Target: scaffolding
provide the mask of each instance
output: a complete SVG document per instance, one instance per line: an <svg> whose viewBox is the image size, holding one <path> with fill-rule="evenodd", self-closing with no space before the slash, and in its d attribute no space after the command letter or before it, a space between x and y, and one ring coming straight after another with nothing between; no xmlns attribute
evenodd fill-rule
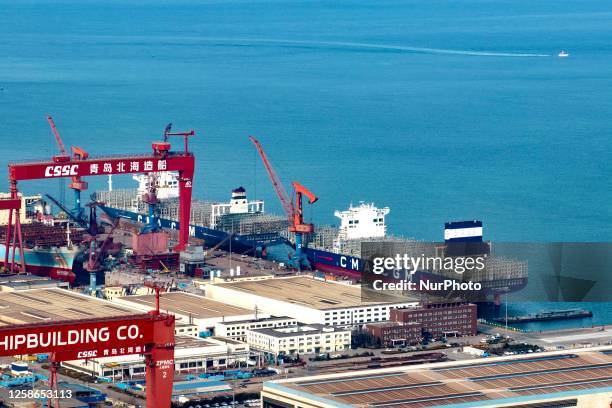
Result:
<svg viewBox="0 0 612 408"><path fill-rule="evenodd" d="M144 202L136 189L121 189L110 191L97 191L94 196L95 200L102 202L105 206L123 210L142 214L146 214L148 210L147 204ZM214 202L208 201L192 200L190 219L192 225L197 225L207 227L211 226L211 207ZM179 215L179 198L162 199L157 206L157 216L161 218L173 221L178 221Z"/></svg>
<svg viewBox="0 0 612 408"><path fill-rule="evenodd" d="M24 245L28 248L36 248L63 247L68 246L68 238L72 244L78 244L82 242L84 238L84 230L74 228L69 231L60 225L50 225L37 222L29 224L23 224L21 228ZM6 241L7 226L0 226L0 242Z"/></svg>
<svg viewBox="0 0 612 408"><path fill-rule="evenodd" d="M308 240L310 248L311 247L319 249L330 250L332 249L337 238L339 232L338 228L330 225L326 225L322 226L317 226L314 233L309 235Z"/></svg>
<svg viewBox="0 0 612 408"><path fill-rule="evenodd" d="M253 213L227 214L217 215L213 221L213 205L219 204L211 201L192 200L190 219L192 224L209 228L214 224L214 229L234 234L253 236L264 234L274 234L280 236L288 227L288 218L275 215L266 214L259 212ZM95 199L110 207L143 214L148 211L147 205L134 188L109 191L99 191L95 193ZM158 218L177 222L179 213L179 198L162 199L156 208Z"/></svg>
<svg viewBox="0 0 612 408"><path fill-rule="evenodd" d="M272 234L280 234L288 228L288 221L286 217L259 213L251 213L249 214L228 214L218 217L216 223L216 229L229 233L243 235Z"/></svg>
<svg viewBox="0 0 612 408"><path fill-rule="evenodd" d="M93 196L94 200L100 202L109 207L115 208L127 211L138 212L144 211L146 205L139 196L136 189L116 189L112 191L97 191Z"/></svg>

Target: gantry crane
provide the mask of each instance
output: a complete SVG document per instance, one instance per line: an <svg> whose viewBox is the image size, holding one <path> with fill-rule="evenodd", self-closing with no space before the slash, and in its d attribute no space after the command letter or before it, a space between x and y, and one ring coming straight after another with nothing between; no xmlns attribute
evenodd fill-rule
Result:
<svg viewBox="0 0 612 408"><path fill-rule="evenodd" d="M141 231L143 233L159 232L161 229L158 222L158 218L157 209L160 202L157 196L157 190L159 183L159 172L150 172L148 176L147 190L142 198L143 202L147 204L148 212L148 221L143 227ZM183 137L185 153L188 154L188 138L195 135L194 129L186 132L171 132L172 128L172 123L168 123L163 132L163 143L168 143L169 137Z"/></svg>
<svg viewBox="0 0 612 408"><path fill-rule="evenodd" d="M192 187L195 163L194 155L187 150L180 152L171 151L171 145L167 142L156 141L151 144L152 152L148 154L144 154L112 156L89 158L84 151L75 149L74 157L63 155L54 157L49 161L37 161L13 163L8 163L8 171L10 187L10 199L0 203L0 210L9 210L5 246L4 266L12 272L19 268L21 272L26 270L19 213L23 210L20 206L19 194L17 186L19 181L70 177L79 181L81 177L117 174L149 173L163 171L179 171L179 222L177 226L179 230L179 243L173 248L177 251L184 251L189 243L189 224L191 205ZM185 146L187 147L187 137L195 133L191 131L180 135L185 137ZM18 252L19 260L15 259Z"/></svg>
<svg viewBox="0 0 612 408"><path fill-rule="evenodd" d="M58 388L58 369L61 361L96 359L124 355L144 355L145 363L146 397L146 408L166 408L172 406L172 390L175 368L174 358L175 340L175 316L161 311L157 308L145 314L139 314L77 320L67 320L29 324L7 325L0 327L0 338L6 345L0 349L0 357L30 354L50 354L50 366L49 387L52 391L47 401L46 408L60 408ZM159 295L156 295L156 304L159 304ZM50 339L46 343L43 339Z"/></svg>
<svg viewBox="0 0 612 408"><path fill-rule="evenodd" d="M290 260L289 265L301 271L304 266L308 269L312 268L303 250L306 241L303 236L314 232L314 225L309 223L304 223L302 200L303 196L307 196L309 204L315 203L318 199L315 195L297 181L293 181L292 185L294 193L292 201L282 183L273 168L266 154L258 140L252 136L248 137L255 146L262 160L277 195L280 201L284 211L288 218L289 225L288 230L295 234L295 251Z"/></svg>

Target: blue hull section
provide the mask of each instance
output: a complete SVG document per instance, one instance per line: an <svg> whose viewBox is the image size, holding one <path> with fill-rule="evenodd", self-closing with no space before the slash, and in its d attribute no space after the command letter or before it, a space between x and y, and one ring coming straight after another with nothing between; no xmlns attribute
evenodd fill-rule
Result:
<svg viewBox="0 0 612 408"><path fill-rule="evenodd" d="M283 240L274 234L257 234L251 236L233 235L231 241L231 251L235 253L242 253L251 252L258 249L283 242ZM230 249L229 234L223 231L213 229L197 225L189 225L189 235L204 241L207 247L213 247L223 242L220 248L226 250ZM99 206L100 209L112 218L123 218L131 221L145 224L149 222L149 218L147 215L120 209L104 206ZM164 229L179 229L179 223L175 221L159 218L158 225Z"/></svg>
<svg viewBox="0 0 612 408"><path fill-rule="evenodd" d="M325 272L346 275L355 278L360 278L363 270L363 262L360 258L311 248L305 248L304 251L313 268L323 272Z"/></svg>

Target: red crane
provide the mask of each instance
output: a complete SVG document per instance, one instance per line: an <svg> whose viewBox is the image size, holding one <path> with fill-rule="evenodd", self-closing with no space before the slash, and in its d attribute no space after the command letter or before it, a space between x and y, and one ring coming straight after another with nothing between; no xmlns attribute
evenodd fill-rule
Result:
<svg viewBox="0 0 612 408"><path fill-rule="evenodd" d="M10 187L11 199L19 200L19 193L17 187L18 181L27 180L72 177L98 176L112 174L122 174L145 173L164 171L179 171L179 243L174 249L181 252L188 245L192 187L195 163L194 155L190 152L170 152L170 144L166 142L152 142L153 152L145 155L140 154L91 158L85 156L81 159L71 158L67 161L59 163L54 160L50 161L34 161L22 163L9 163L8 168ZM10 266L11 273L15 270L15 255L19 250L22 272L25 268L19 212L23 209L17 207L14 201L10 201L5 207L0 206L0 210L4 208L9 210L6 238L6 248L4 260L4 267ZM9 263L9 253L13 254Z"/></svg>
<svg viewBox="0 0 612 408"><path fill-rule="evenodd" d="M45 353L51 356L49 387L57 393L57 369L61 361L65 361L138 354L145 356L146 374L146 408L170 407L174 374L175 316L154 310L146 314L103 318L4 326L0 328L0 356L9 356ZM48 398L47 407L59 407L59 398Z"/></svg>
<svg viewBox="0 0 612 408"><path fill-rule="evenodd" d="M288 231L295 233L295 252L290 261L291 265L301 270L303 265L310 269L309 261L303 252L304 241L304 234L309 234L314 232L314 225L309 223L304 223L302 200L303 196L307 196L309 204L314 203L319 199L305 187L296 181L292 182L294 193L294 201L290 199L282 183L274 170L270 161L258 140L251 136L248 138L255 146L262 160L275 191L288 218L289 225Z"/></svg>
<svg viewBox="0 0 612 408"><path fill-rule="evenodd" d="M72 215L78 219L82 219L84 210L81 206L81 192L88 188L88 183L82 180L78 174L71 177L72 181L69 186L74 192L74 206L71 211ZM47 120L50 126L61 154L60 156L54 156L53 159L56 162L61 163L70 161L71 159L66 150L59 132L51 115L47 115ZM75 146L71 146L72 160L86 160L90 155L82 148Z"/></svg>
<svg viewBox="0 0 612 408"><path fill-rule="evenodd" d="M47 120L54 136L60 152L60 156L53 156L53 160L57 162L62 162L69 161L70 157L67 152L64 146L63 142L54 122L54 121L51 115L47 115Z"/></svg>

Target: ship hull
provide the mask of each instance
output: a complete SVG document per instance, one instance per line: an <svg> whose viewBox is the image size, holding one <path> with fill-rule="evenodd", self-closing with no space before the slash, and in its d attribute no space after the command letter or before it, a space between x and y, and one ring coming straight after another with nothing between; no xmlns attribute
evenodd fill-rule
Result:
<svg viewBox="0 0 612 408"><path fill-rule="evenodd" d="M59 280L65 281L73 284L77 276L73 271L73 267L79 251L75 249L59 248L54 247L52 248L42 248L38 249L32 248L24 248L26 272L40 276L44 276ZM4 264L6 252L6 246L0 243L0 264ZM20 251L15 252L15 263L20 265ZM12 258L12 249L9 249L9 263Z"/></svg>
<svg viewBox="0 0 612 408"><path fill-rule="evenodd" d="M319 271L348 277L357 279L361 278L363 270L363 262L360 258L317 249L305 248L305 253L313 268Z"/></svg>
<svg viewBox="0 0 612 408"><path fill-rule="evenodd" d="M363 273L364 261L360 258L317 249L306 248L305 252L313 268L321 272L348 277L355 279L360 279ZM506 293L514 292L523 289L527 284L527 277L522 278L492 280L483 282L483 288L487 296L497 296ZM448 278L441 275L426 271L417 271L413 279L434 282L442 282Z"/></svg>
<svg viewBox="0 0 612 408"><path fill-rule="evenodd" d="M231 238L231 245L230 243L229 234L223 231L217 230L202 226L193 224L189 226L189 235L199 239L203 240L207 247L214 247L221 244L218 248L236 253L249 253L265 247L283 242L276 234L255 234L251 236L247 236L234 234ZM105 206L98 206L101 210L112 218L121 218L140 223L148 223L149 219L147 215L121 209ZM180 224L176 221L160 218L158 218L158 224L161 228L174 230L179 228Z"/></svg>

